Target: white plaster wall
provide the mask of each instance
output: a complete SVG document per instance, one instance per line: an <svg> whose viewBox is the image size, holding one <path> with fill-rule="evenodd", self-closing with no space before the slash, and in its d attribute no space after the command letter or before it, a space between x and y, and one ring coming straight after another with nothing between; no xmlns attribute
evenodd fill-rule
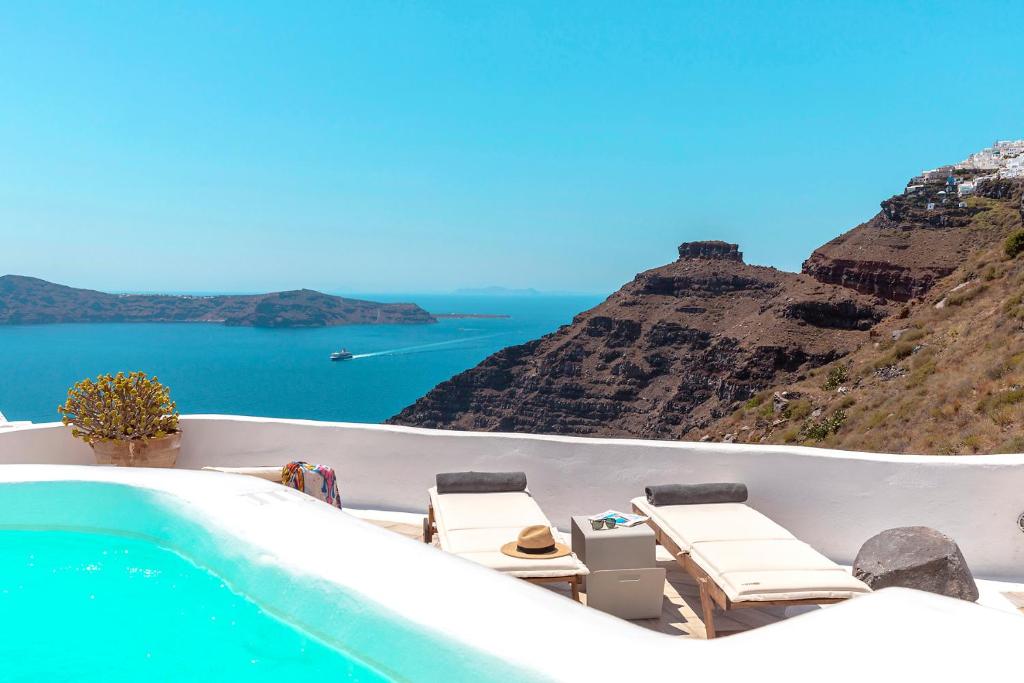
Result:
<svg viewBox="0 0 1024 683"><path fill-rule="evenodd" d="M70 430L59 423L48 423L6 428L0 431L0 464L95 464L91 449L84 443L71 437Z"/></svg>
<svg viewBox="0 0 1024 683"><path fill-rule="evenodd" d="M557 525L566 529L571 514L598 512L609 507L625 508L647 483L741 481L749 487L751 504L836 561L849 565L865 539L886 528L907 525L928 525L955 537L975 574L991 578L1020 579L1024 574L1024 534L1017 528L1017 516L1024 511L1024 455L955 457L865 454L796 447L689 443L439 431L372 425L218 416L189 416L182 419L184 433L179 467L196 468L204 466L277 465L296 458L335 467L346 507L414 511L425 510L426 492L437 472L460 470L525 470L537 500ZM91 453L58 426L36 426L0 433L0 463L46 462L72 464L91 462Z"/></svg>

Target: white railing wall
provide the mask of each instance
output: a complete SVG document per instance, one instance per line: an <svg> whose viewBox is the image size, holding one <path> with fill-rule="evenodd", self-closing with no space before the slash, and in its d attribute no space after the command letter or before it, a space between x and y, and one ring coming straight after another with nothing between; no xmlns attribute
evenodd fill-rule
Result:
<svg viewBox="0 0 1024 683"><path fill-rule="evenodd" d="M751 504L836 561L850 564L864 540L883 529L908 525L929 525L957 539L973 572L986 578L1024 578L1024 535L1016 523L1024 508L1024 455L976 456L916 456L855 453L811 448L455 432L370 425L208 415L184 417L180 467L276 465L295 459L332 465L337 471L344 502L349 507L422 512L425 508L426 492L437 472L464 470L525 470L536 499L559 527L566 528L571 514L595 513L610 507L628 510L629 501L651 483L737 481L748 485ZM41 463L84 464L92 462L91 452L59 425L36 425L0 432L0 463Z"/></svg>

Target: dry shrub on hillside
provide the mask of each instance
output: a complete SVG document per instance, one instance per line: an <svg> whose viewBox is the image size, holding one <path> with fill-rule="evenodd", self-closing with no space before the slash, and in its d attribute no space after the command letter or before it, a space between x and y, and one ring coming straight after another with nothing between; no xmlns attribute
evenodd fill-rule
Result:
<svg viewBox="0 0 1024 683"><path fill-rule="evenodd" d="M1005 261L1000 244L935 286L931 299L911 305L905 318L895 316L879 325L875 339L836 365L820 371L819 377L765 391L763 401L776 389L800 392L801 398L787 406L789 422L782 428L757 437L770 442L807 443L854 450L958 454L1024 451L1024 402L1024 261ZM972 283L954 293L950 291L958 282ZM934 303L945 298L945 308L934 309ZM846 378L839 380L838 367L844 368ZM821 410L821 418L809 417L814 410ZM846 386L845 393L835 391L840 386Z"/></svg>

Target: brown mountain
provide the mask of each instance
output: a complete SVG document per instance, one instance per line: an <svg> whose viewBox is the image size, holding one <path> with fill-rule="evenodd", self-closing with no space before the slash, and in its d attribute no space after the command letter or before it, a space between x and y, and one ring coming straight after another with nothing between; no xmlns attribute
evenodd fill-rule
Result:
<svg viewBox="0 0 1024 683"><path fill-rule="evenodd" d="M213 322L233 326L274 327L317 327L354 324L423 324L437 322L432 316L415 304L388 304L338 297L306 289L265 294L204 296L115 294L69 287L26 276L0 275L0 324L30 324L88 322Z"/></svg>
<svg viewBox="0 0 1024 683"><path fill-rule="evenodd" d="M703 435L710 439L760 443L806 443L853 450L916 453L963 454L1024 451L1024 258L1003 243L1008 235L1024 236L1024 179L982 182L977 196L966 202L973 211L979 241L960 263L921 297L911 301L900 316L892 316L871 330L871 339L853 353L794 382L782 381L772 384L730 414L706 426Z"/></svg>
<svg viewBox="0 0 1024 683"><path fill-rule="evenodd" d="M940 279L952 273L973 249L999 239L1008 226L1002 221L978 220L979 215L990 211L989 207L960 197L942 181L914 186L912 190L882 202L880 212L870 220L816 249L803 265L803 271L822 281L840 285L893 300L906 301L923 295ZM981 181L978 195L995 194L1006 189L1008 181ZM976 173L961 173L968 178Z"/></svg>
<svg viewBox="0 0 1024 683"><path fill-rule="evenodd" d="M978 182L977 195L962 199L941 178L884 201L879 215L816 250L800 275L744 264L736 246L714 241L681 244L677 262L642 273L596 308L578 315L570 325L540 339L499 352L437 387L388 421L393 424L462 429L642 437L801 442L835 439L845 433L832 417L838 404L818 404L799 397L809 384L823 384L822 373L867 353L882 369L877 377L912 373L904 366L909 340L894 351L892 335L920 327L935 331L922 312L954 318L966 311L957 293L949 295L956 304L935 309L933 298L957 285L952 279L974 282L988 276L1005 283L1005 287L987 286L990 318L1004 319L998 296L1006 295L1012 310L1024 315L1020 299L1024 274L1001 264L1003 239L1022 226L1022 182L993 179ZM950 373L957 373L956 353L981 355L977 339L972 347L958 346L948 360ZM893 433L911 434L914 425L903 417L892 422ZM959 320L946 333L963 335ZM1024 427L1024 393L1021 389L1021 422ZM854 437L843 447L858 447ZM1024 369L1024 346L1019 355Z"/></svg>
<svg viewBox="0 0 1024 683"><path fill-rule="evenodd" d="M736 246L717 241L681 244L677 262L641 274L597 307L576 317L572 324L536 341L502 350L471 369L443 383L389 421L395 424L485 430L624 435L675 438L726 413L735 401L744 400L780 376L794 377L845 354L867 338L866 330L889 313L883 302L801 275L745 264Z"/></svg>

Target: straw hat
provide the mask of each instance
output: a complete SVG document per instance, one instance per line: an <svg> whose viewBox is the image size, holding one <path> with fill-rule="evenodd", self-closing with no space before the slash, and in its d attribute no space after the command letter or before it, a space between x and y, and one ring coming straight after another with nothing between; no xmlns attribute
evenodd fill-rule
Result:
<svg viewBox="0 0 1024 683"><path fill-rule="evenodd" d="M520 532L516 541L505 544L501 547L501 552L509 556L526 559L551 559L565 556L571 553L569 547L564 544L556 542L549 526L542 525L534 525L523 528Z"/></svg>

